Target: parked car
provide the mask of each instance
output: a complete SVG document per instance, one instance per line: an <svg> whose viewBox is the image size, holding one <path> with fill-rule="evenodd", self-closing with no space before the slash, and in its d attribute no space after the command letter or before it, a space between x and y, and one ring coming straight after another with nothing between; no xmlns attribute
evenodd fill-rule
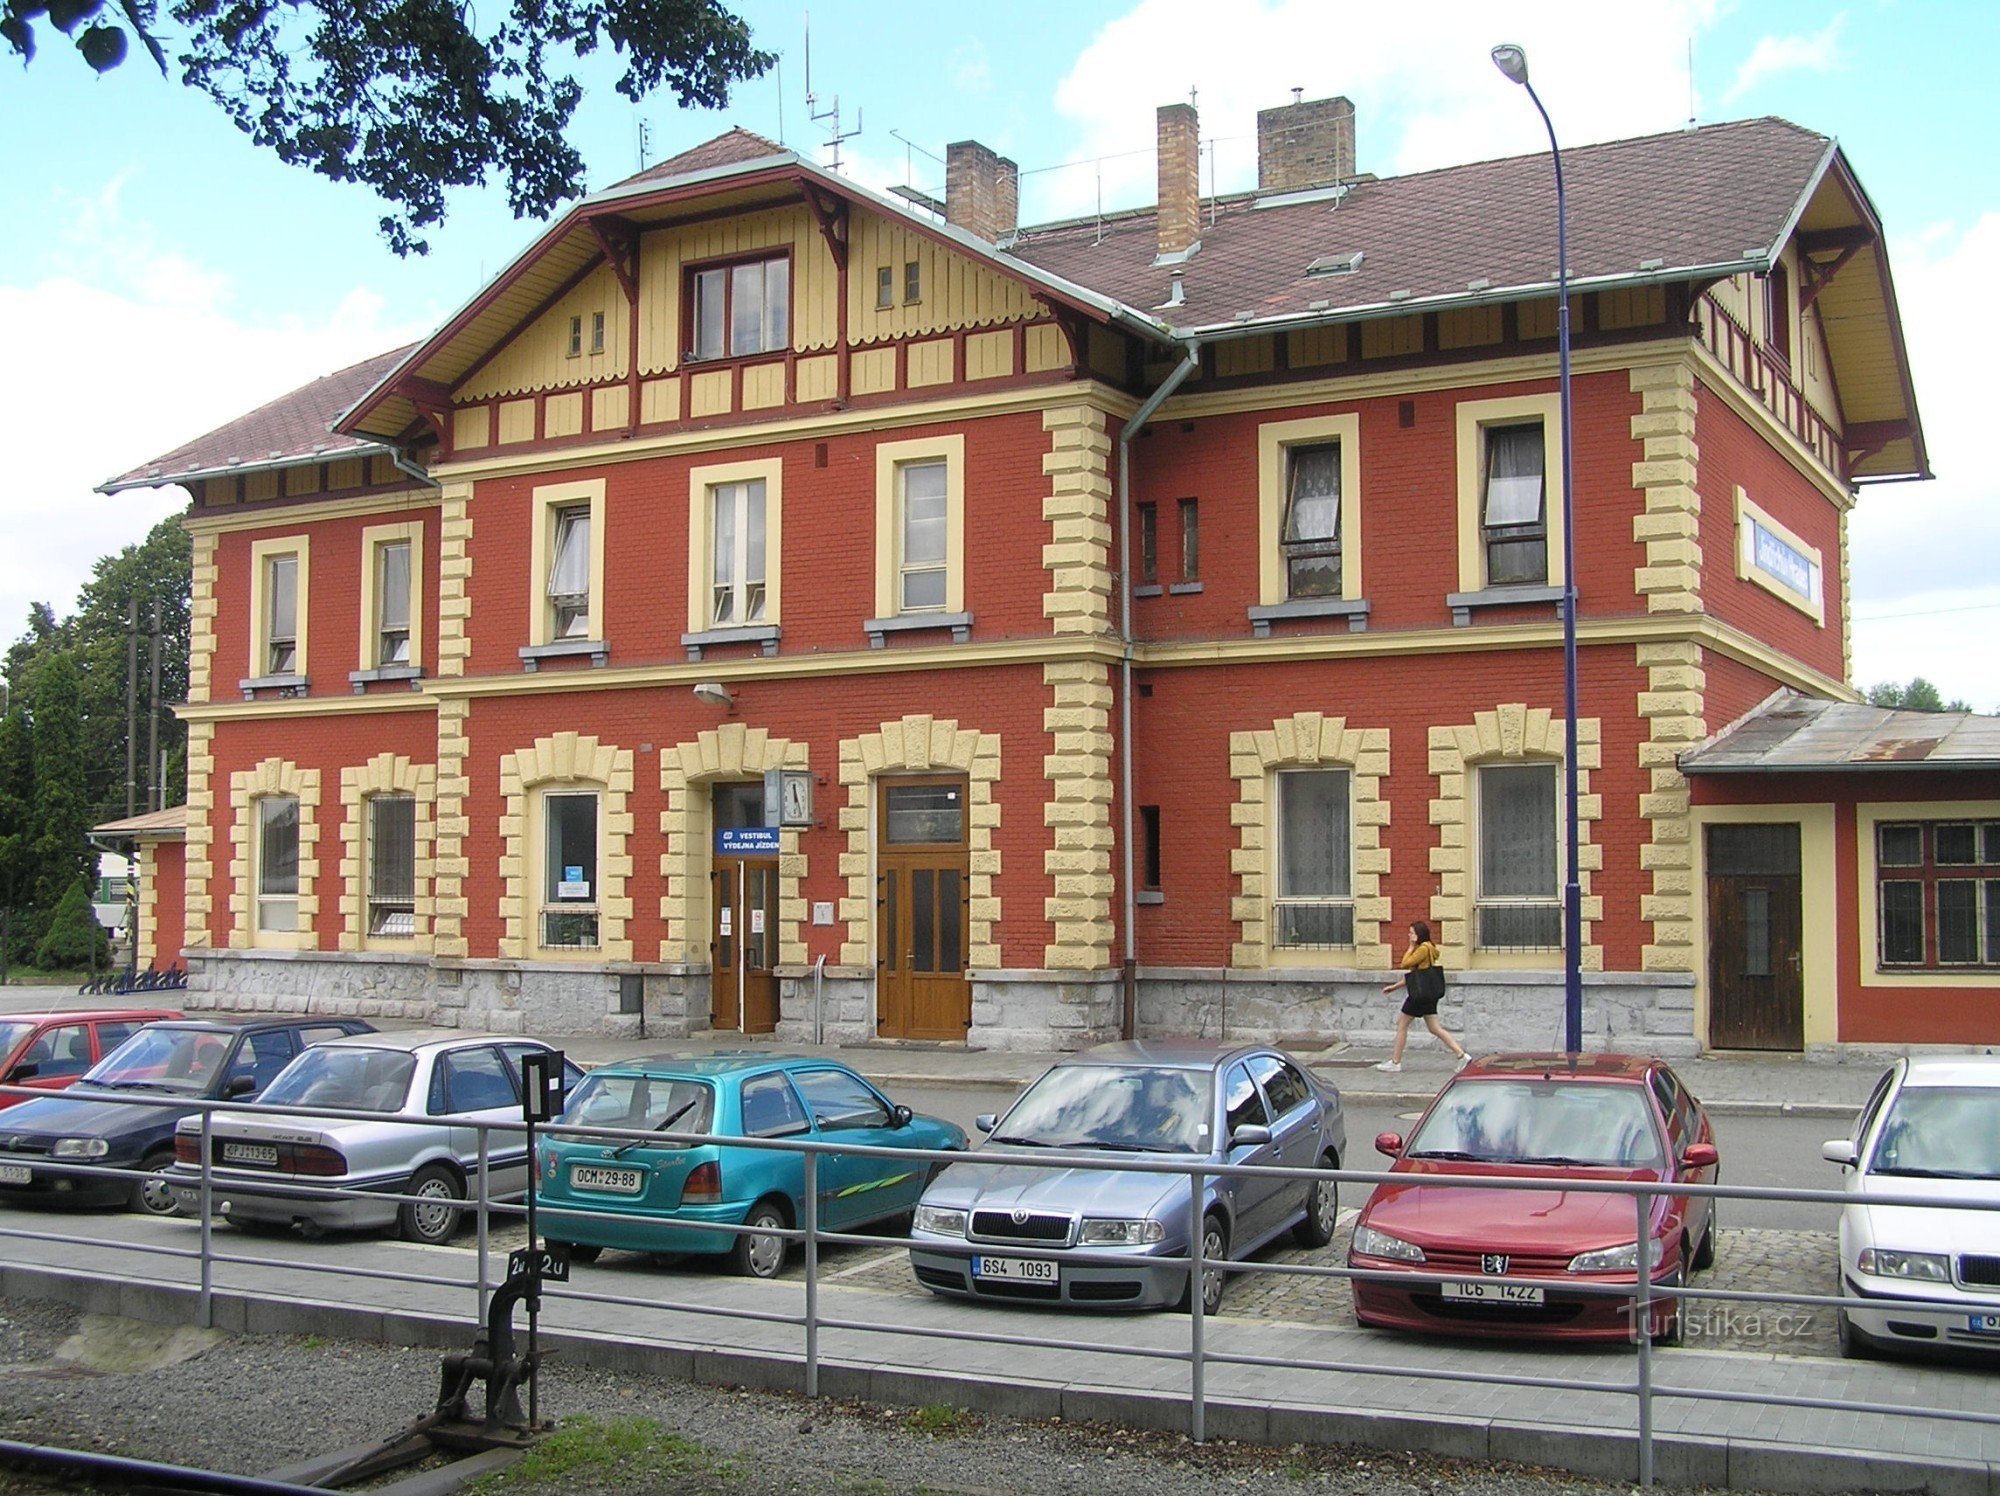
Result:
<svg viewBox="0 0 2000 1496"><path fill-rule="evenodd" d="M955 1150L967 1145L963 1130L944 1120L912 1114L847 1067L821 1059L726 1054L697 1058L658 1057L614 1063L593 1070L569 1098L562 1124L696 1135L701 1143L553 1136L542 1139L536 1188L541 1230L552 1244L566 1245L575 1260L589 1262L607 1247L646 1252L728 1255L739 1273L767 1279L782 1270L789 1243L780 1236L715 1229L735 1224L772 1230L804 1222L804 1154L730 1145L737 1138L795 1138L868 1147ZM923 1161L828 1153L817 1164L818 1223L830 1231L855 1230L911 1211L933 1166Z"/></svg>
<svg viewBox="0 0 2000 1496"><path fill-rule="evenodd" d="M1197 1206L1190 1175L1107 1170L1089 1159L1053 1166L981 1161L977 1155L950 1167L923 1193L912 1231L911 1264L918 1282L938 1294L1022 1302L1140 1309L1188 1302L1190 1242L1199 1229L1205 1260L1219 1265L1203 1274L1203 1306L1212 1313L1221 1301L1225 1261L1244 1259L1288 1230L1305 1246L1325 1246L1333 1236L1338 1206L1336 1181L1207 1176ZM994 1147L1244 1165L1337 1168L1347 1146L1340 1098L1301 1062L1277 1048L1184 1041L1125 1041L1101 1045L1062 1060L1027 1089L1002 1119L978 1118ZM1108 1254L1156 1259L1148 1262L1104 1262ZM1055 1253L1051 1259L1014 1255L1022 1249Z"/></svg>
<svg viewBox="0 0 2000 1496"><path fill-rule="evenodd" d="M1357 1218L1348 1265L1381 1273L1432 1274L1428 1280L1352 1282L1356 1318L1362 1325L1474 1335L1624 1340L1634 1333L1630 1295L1580 1292L1581 1285L1635 1285L1638 1271L1638 1216L1633 1195L1569 1190L1572 1180L1621 1180L1663 1185L1716 1182L1719 1160L1707 1112L1666 1063L1638 1056L1511 1054L1476 1061L1453 1078L1428 1107L1408 1141L1386 1132L1375 1141L1400 1179L1377 1187ZM1648 1234L1652 1282L1676 1287L1713 1261L1715 1219L1710 1200L1669 1190L1651 1199ZM1547 1189L1500 1189L1429 1182L1443 1175L1546 1180ZM1659 1340L1678 1338L1681 1308L1675 1300L1651 1311L1649 1330Z"/></svg>
<svg viewBox="0 0 2000 1496"><path fill-rule="evenodd" d="M166 1009L107 1009L65 1012L12 1014L0 1019L0 1083L49 1092L65 1090L146 1023L181 1017L179 1012ZM32 1098L0 1093L0 1111Z"/></svg>
<svg viewBox="0 0 2000 1496"><path fill-rule="evenodd" d="M1844 1207L1839 1226L1839 1253L1845 1295L1872 1300L1868 1308L1836 1311L1842 1354L1857 1357L1880 1347L1927 1349L1958 1347L2000 1354L2000 1213L1985 1210L1856 1202ZM2000 1203L2000 1056L1904 1058L1887 1070L1860 1114L1853 1136L1824 1144L1824 1157L1843 1166L1847 1191L1879 1196L1938 1197L1988 1204Z"/></svg>
<svg viewBox="0 0 2000 1496"><path fill-rule="evenodd" d="M316 1044L291 1061L259 1097L262 1105L325 1108L378 1114L383 1120L222 1111L210 1122L211 1206L234 1225L298 1227L305 1232L395 1228L405 1240L439 1244L456 1233L463 1213L454 1206L477 1190L480 1124L521 1122L521 1057L550 1048L539 1041L429 1030L363 1034ZM519 1200L528 1190L528 1151L521 1132L488 1133L487 1162L490 1199ZM199 1208L201 1128L198 1116L181 1120L168 1185L183 1212ZM583 1079L581 1067L565 1063L566 1091ZM411 1201L375 1198L386 1194L419 1197Z"/></svg>
<svg viewBox="0 0 2000 1496"><path fill-rule="evenodd" d="M178 1103L253 1098L278 1075L300 1049L319 1040L372 1030L359 1019L297 1018L181 1019L147 1024L61 1095L32 1099L0 1116L0 1200L109 1204L126 1203L153 1214L170 1215L179 1211L163 1175L173 1162L175 1124L193 1108ZM48 1162L83 1164L128 1171L137 1175L59 1173L44 1166ZM160 1097L160 1104L142 1105L110 1097Z"/></svg>

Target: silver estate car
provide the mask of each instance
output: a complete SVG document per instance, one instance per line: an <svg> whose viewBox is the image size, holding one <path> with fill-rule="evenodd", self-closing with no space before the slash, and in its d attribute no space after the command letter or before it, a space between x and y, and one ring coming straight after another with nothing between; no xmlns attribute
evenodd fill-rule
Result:
<svg viewBox="0 0 2000 1496"><path fill-rule="evenodd" d="M549 1048L537 1041L453 1031L406 1031L363 1035L312 1046L291 1062L260 1097L263 1104L380 1114L385 1120L230 1112L216 1113L211 1128L211 1200L224 1219L239 1225L319 1231L396 1228L405 1240L437 1244L456 1232L462 1212L452 1206L477 1188L480 1123L521 1123L520 1082L521 1056ZM498 1131L488 1134L487 1163L492 1198L521 1199L529 1183L524 1134ZM193 1212L199 1205L200 1118L183 1120L176 1134L176 1163L165 1179L183 1209ZM566 1064L566 1089L582 1079L581 1069ZM418 1196L415 1203L370 1197L382 1195Z"/></svg>
<svg viewBox="0 0 2000 1496"><path fill-rule="evenodd" d="M910 1261L919 1284L939 1294L1022 1302L1136 1309L1187 1304L1190 1233L1200 1224L1205 1259L1215 1263L1246 1258L1289 1229L1303 1246L1324 1246L1334 1234L1337 1186L1327 1179L1206 1178L1199 1210L1195 1209L1190 1176L1105 1169L1084 1161L988 1163L972 1158L950 1166L926 1189L915 1215ZM978 1118L994 1149L1161 1158L1191 1163L1338 1167L1346 1144L1340 1098L1280 1048L1181 1041L1128 1041L1105 1044L1064 1059L1032 1084L1002 1119ZM1225 1276L1219 1267L1203 1274L1203 1307L1212 1312L1220 1301ZM1107 1255L1158 1258L1158 1263L1104 1262Z"/></svg>

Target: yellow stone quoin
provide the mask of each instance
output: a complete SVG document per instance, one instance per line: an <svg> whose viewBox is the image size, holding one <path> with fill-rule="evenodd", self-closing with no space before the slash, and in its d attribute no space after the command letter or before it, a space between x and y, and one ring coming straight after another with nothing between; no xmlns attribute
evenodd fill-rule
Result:
<svg viewBox="0 0 2000 1496"><path fill-rule="evenodd" d="M1648 672L1648 690L1639 698L1638 711L1649 732L1638 748L1639 766L1648 783L1640 798L1640 813L1649 825L1648 841L1639 848L1640 870L1650 878L1650 890L1641 896L1641 918L1652 925L1652 939L1642 949L1642 966L1646 971L1695 971L1697 902L1694 884L1696 862L1688 783L1678 768L1678 755L1700 743L1707 733L1704 711L1706 676L1702 646L1689 641L1642 644L1636 648L1636 662Z"/></svg>
<svg viewBox="0 0 2000 1496"><path fill-rule="evenodd" d="M1044 473L1052 483L1042 511L1050 526L1050 540L1043 548L1043 564L1049 575L1042 611L1056 633L1100 633L1110 628L1110 604L1113 588L1111 558L1113 488L1109 468L1111 446L1104 410L1073 403L1044 411L1043 426L1051 435L1051 448L1043 460Z"/></svg>
<svg viewBox="0 0 2000 1496"><path fill-rule="evenodd" d="M464 848L470 825L464 807L471 788L466 766L469 701L449 697L438 702L438 757L436 769L431 937L434 958L463 959L470 953L463 923L470 911L466 885L471 867Z"/></svg>
<svg viewBox="0 0 2000 1496"><path fill-rule="evenodd" d="M1390 823L1390 803L1381 792L1390 767L1390 734L1387 728L1349 728L1345 718L1303 711L1275 720L1268 729L1231 732L1229 773L1237 783L1237 798L1230 811L1239 836L1230 861L1238 889L1230 913L1240 932L1229 957L1232 968L1255 969L1285 964L1321 966L1332 964L1322 950L1287 952L1274 947L1271 938L1271 898L1275 883L1276 828L1272 823L1272 780L1279 769L1336 766L1350 771L1352 897L1354 908L1354 946L1337 964L1363 969L1387 968L1395 954L1383 933L1391 918L1390 901L1381 893L1382 881L1391 871L1391 851L1382 844L1383 829Z"/></svg>
<svg viewBox="0 0 2000 1496"><path fill-rule="evenodd" d="M1097 970L1113 964L1115 878L1112 866L1114 835L1110 817L1114 741L1109 727L1113 696L1109 667L1090 662L1045 665L1042 674L1051 696L1043 716L1054 750L1044 757L1044 772L1051 789L1043 816L1053 835L1043 864L1052 881L1053 895L1045 901L1045 913L1053 928L1053 938L1045 947L1043 965L1051 970Z"/></svg>
<svg viewBox="0 0 2000 1496"><path fill-rule="evenodd" d="M186 923L184 938L190 948L207 948L210 943L210 923L214 908L211 890L214 793L212 785L215 769L213 753L214 723L205 721L189 723L186 749L187 819L184 847L184 916Z"/></svg>
<svg viewBox="0 0 2000 1496"><path fill-rule="evenodd" d="M1645 563L1635 570L1635 590L1646 599L1649 612L1699 612L1701 608L1703 550L1700 541L1699 450L1694 441L1697 398L1693 367L1684 360L1632 368L1628 377L1631 390L1641 396L1641 411L1630 418L1630 436L1643 443L1641 459L1632 465L1632 480L1643 506L1632 520L1633 539L1645 546Z"/></svg>

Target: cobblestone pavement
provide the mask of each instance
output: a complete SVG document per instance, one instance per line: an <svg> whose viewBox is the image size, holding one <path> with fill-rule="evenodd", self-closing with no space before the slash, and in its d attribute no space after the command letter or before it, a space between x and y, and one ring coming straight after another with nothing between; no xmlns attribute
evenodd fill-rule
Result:
<svg viewBox="0 0 2000 1496"><path fill-rule="evenodd" d="M1718 1228L1715 1268L1695 1276L1692 1288L1780 1294L1834 1295L1838 1292L1837 1247L1834 1232L1728 1228ZM1789 1355L1838 1357L1833 1309L1815 1306L1693 1301L1684 1309L1684 1336L1688 1346ZM1231 1317L1352 1325L1352 1296L1347 1279L1252 1271L1232 1277L1221 1310ZM822 1249L824 1280L846 1286L921 1298L927 1291L915 1284L902 1249L832 1245ZM1292 1246L1289 1235L1257 1256L1257 1263L1324 1266L1344 1263L1357 1211L1344 1209L1334 1242L1320 1250ZM491 1237L496 1277L504 1268L504 1251L525 1242L525 1229L517 1221L496 1225ZM657 1258L658 1270L698 1274L728 1271L721 1258ZM637 1262L630 1254L611 1253L606 1262ZM470 1249L475 1240L469 1232L458 1238L457 1245ZM796 1257L786 1271L795 1277L802 1272Z"/></svg>

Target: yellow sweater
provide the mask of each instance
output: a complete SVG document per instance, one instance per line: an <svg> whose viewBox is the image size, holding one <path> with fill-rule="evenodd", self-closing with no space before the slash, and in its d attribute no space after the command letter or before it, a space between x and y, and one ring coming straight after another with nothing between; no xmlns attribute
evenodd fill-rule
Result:
<svg viewBox="0 0 2000 1496"><path fill-rule="evenodd" d="M1424 969L1441 963L1441 952L1433 943L1427 941L1414 944L1401 960L1400 967L1406 971Z"/></svg>

